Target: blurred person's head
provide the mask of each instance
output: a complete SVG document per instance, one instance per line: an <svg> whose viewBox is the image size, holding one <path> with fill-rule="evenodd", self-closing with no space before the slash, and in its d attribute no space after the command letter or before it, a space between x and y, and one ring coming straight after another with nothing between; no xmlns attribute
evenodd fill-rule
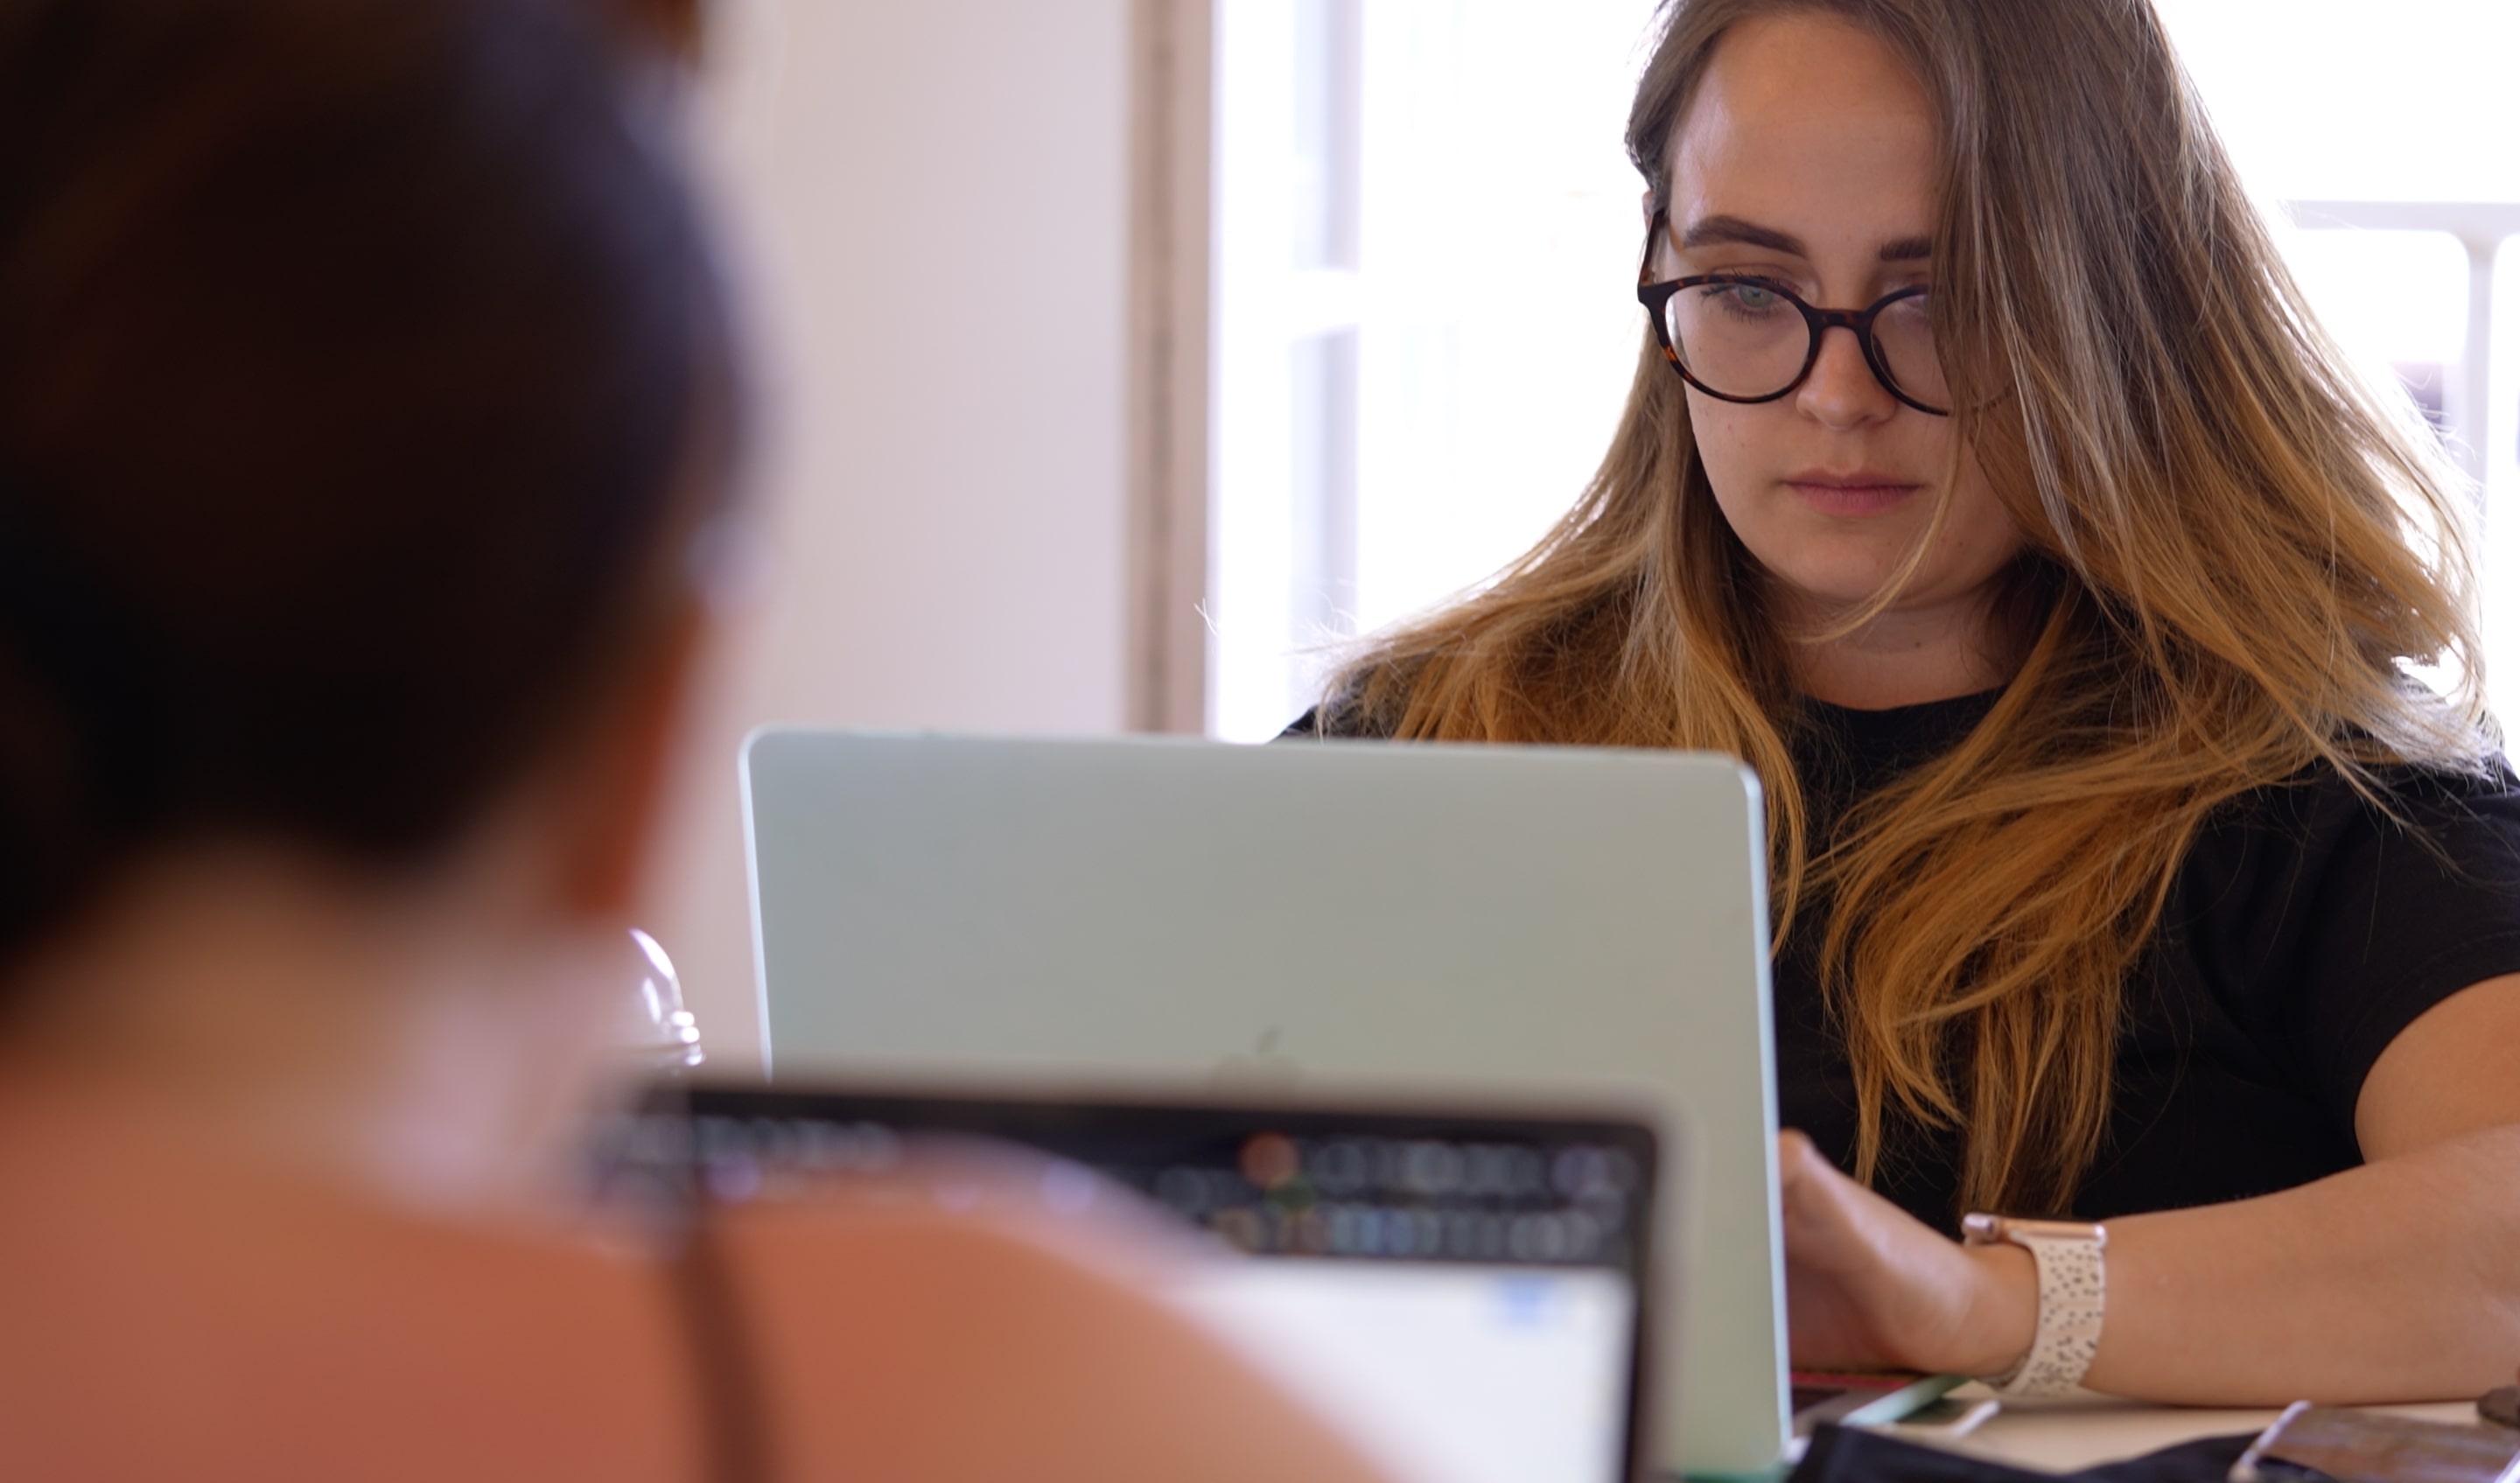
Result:
<svg viewBox="0 0 2520 1483"><path fill-rule="evenodd" d="M19 0L0 12L0 1025L36 1008L28 966L87 934L171 861L252 859L369 902L426 894L497 853L505 902L522 917L616 919L627 909L699 607L697 559L726 487L734 409L730 334L702 232L677 172L651 63L631 29L585 0Z"/></svg>

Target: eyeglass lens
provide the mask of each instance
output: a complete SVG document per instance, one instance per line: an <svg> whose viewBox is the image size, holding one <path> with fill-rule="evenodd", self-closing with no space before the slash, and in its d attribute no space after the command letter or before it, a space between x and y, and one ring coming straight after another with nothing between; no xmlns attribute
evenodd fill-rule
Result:
<svg viewBox="0 0 2520 1483"><path fill-rule="evenodd" d="M1688 287L1672 295L1665 305L1665 330L1682 363L1700 383L1725 396L1755 400L1779 394L1794 384L1813 356L1814 326L1781 291L1756 283L1725 282ZM1886 301L1871 321L1871 340L1882 369L1901 393L1937 409L1950 406L1948 386L1933 337L1927 297L1916 295Z"/></svg>

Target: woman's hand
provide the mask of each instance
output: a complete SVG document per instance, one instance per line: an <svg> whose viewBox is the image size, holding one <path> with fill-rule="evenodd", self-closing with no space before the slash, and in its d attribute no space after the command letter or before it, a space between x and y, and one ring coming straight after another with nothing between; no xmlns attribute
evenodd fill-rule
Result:
<svg viewBox="0 0 2520 1483"><path fill-rule="evenodd" d="M2037 1316L2037 1278L2029 1253L2011 1245L1968 1247L1950 1240L1840 1172L1798 1131L1780 1137L1779 1153L1791 1356L1796 1368L1885 1368L1982 1375L2002 1372L2022 1358L2031 1346Z"/></svg>

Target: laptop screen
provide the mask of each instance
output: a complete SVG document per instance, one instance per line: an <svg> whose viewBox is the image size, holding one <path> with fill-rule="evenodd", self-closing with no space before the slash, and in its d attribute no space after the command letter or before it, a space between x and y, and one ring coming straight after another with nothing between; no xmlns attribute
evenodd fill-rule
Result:
<svg viewBox="0 0 2520 1483"><path fill-rule="evenodd" d="M880 1168L922 1140L990 1140L1038 1154L1046 1206L1087 1205L1115 1183L1192 1231L1216 1258L1167 1267L1170 1297L1404 1475L1464 1480L1625 1480L1638 1443L1639 1365L1657 1147L1645 1128L1616 1121L1394 1112L711 1090L692 1092L685 1126L694 1165L718 1198L742 1199L784 1172ZM645 1161L662 1145L652 1113Z"/></svg>

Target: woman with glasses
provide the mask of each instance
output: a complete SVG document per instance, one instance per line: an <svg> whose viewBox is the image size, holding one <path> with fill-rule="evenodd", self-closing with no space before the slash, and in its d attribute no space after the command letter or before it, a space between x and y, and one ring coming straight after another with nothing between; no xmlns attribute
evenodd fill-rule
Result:
<svg viewBox="0 0 2520 1483"><path fill-rule="evenodd" d="M645 46L596 20L611 0L12 0L0 10L0 1475L30 1479L1363 1479L1346 1446L1113 1261L1116 1227L963 1174L945 1191L911 1169L806 1205L709 1212L680 1231L589 1227L562 1181L639 967L624 936L681 728L737 476L738 349Z"/></svg>
<svg viewBox="0 0 2520 1483"><path fill-rule="evenodd" d="M2481 703L2468 499L2419 424L2348 374L2291 284L2143 0L1677 0L1638 91L1627 142L1646 185L1640 294L1651 327L1619 429L1594 482L1559 526L1481 592L1366 645L1299 735L1714 748L1746 758L1765 780L1771 839L1786 1252L1795 1359L1984 1374L2019 1392L2087 1387L2176 1402L2382 1401L2474 1395L2520 1359L2520 795Z"/></svg>

